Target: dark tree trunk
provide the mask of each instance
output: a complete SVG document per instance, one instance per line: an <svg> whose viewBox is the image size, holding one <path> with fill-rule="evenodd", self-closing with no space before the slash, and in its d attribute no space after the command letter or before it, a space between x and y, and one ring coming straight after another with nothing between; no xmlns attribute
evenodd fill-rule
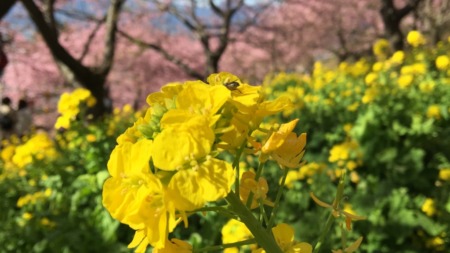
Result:
<svg viewBox="0 0 450 253"><path fill-rule="evenodd" d="M98 66L90 67L83 65L80 59L75 58L58 42L58 34L53 16L53 10L52 6L41 11L33 0L21 0L36 27L42 36L61 72L66 81L74 85L81 85L90 91L97 101L91 112L96 119L106 113L111 112L111 104L108 89L105 87L106 79L112 67L114 57L114 53L116 41L115 35L117 30L118 17L125 0L112 0L106 18L106 33L104 41L105 49L103 56L103 61ZM54 1L49 1L50 5L54 4Z"/></svg>
<svg viewBox="0 0 450 253"><path fill-rule="evenodd" d="M411 0L402 8L396 8L394 4L394 0L381 0L381 5L380 12L384 25L387 39L389 40L394 50L402 50L404 45L404 35L400 27L402 19L416 9L418 5L422 0Z"/></svg>

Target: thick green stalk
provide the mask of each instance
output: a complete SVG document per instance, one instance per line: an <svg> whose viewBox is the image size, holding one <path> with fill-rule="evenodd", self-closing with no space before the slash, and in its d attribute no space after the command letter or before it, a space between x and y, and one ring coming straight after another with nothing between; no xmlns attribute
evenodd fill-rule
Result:
<svg viewBox="0 0 450 253"><path fill-rule="evenodd" d="M277 244L273 236L268 233L262 226L260 222L256 219L251 211L240 201L239 197L237 197L235 193L231 192L226 198L229 203L233 209L234 212L238 215L240 219L247 227L253 235L258 245L262 247L266 252L275 253L283 253Z"/></svg>

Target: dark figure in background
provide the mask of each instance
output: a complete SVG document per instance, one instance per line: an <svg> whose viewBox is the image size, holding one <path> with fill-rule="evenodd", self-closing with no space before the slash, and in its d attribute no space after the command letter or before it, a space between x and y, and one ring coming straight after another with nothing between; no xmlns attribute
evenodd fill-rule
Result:
<svg viewBox="0 0 450 253"><path fill-rule="evenodd" d="M0 109L0 129L1 127L0 136L0 140L6 139L10 137L14 132L15 125L16 121L16 117L15 112L11 106L11 99L8 97L4 97L1 102Z"/></svg>
<svg viewBox="0 0 450 253"><path fill-rule="evenodd" d="M32 112L29 103L23 98L21 99L20 99L18 103L18 107L16 113L16 119L15 132L18 137L21 137L30 133L32 125Z"/></svg>
<svg viewBox="0 0 450 253"><path fill-rule="evenodd" d="M0 32L0 80L3 75L4 70L7 64L8 64L8 60L7 56L4 51L3 47L4 43L3 38Z"/></svg>

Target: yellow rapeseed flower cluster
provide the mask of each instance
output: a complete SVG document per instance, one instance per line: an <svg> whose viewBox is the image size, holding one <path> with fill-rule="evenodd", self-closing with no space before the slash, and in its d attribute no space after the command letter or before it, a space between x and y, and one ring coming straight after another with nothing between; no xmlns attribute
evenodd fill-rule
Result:
<svg viewBox="0 0 450 253"><path fill-rule="evenodd" d="M19 168L23 168L27 165L33 162L34 159L40 160L49 159L53 159L57 157L57 152L55 148L54 144L52 140L47 133L43 132L39 132L34 135L26 142L22 144L15 147L14 154L12 157L12 163Z"/></svg>
<svg viewBox="0 0 450 253"><path fill-rule="evenodd" d="M188 81L184 83L171 83L166 85L158 92L150 94L147 98L147 102L150 106L146 113L121 135L117 139L118 144L112 152L108 164L108 170L111 176L106 181L103 188L103 204L114 218L136 230L135 237L128 247L137 248L135 252L144 252L149 244L158 252L189 252L190 248L181 241L168 241L167 236L181 220L187 225L187 215L203 207L209 202L219 201L228 195L235 180L235 172L231 163L217 156L224 151L235 154L250 142L260 148L254 152L262 151L267 158L272 158L286 167L299 167L306 139L304 135L297 136L292 130L296 122L280 127L280 130L268 131L260 144L251 134L260 127L263 119L267 116L292 108L291 102L285 96L272 101L265 101L259 87L248 85L230 73L222 72L208 77L207 83L200 81ZM248 190L255 194L255 200L263 200L268 187L261 181L252 180ZM178 248L185 251L172 251L168 248Z"/></svg>
<svg viewBox="0 0 450 253"><path fill-rule="evenodd" d="M79 88L70 93L66 92L62 94L58 103L58 111L61 115L58 118L55 124L55 128L58 129L62 128L67 129L70 127L70 124L76 117L80 112L80 108L81 104L85 104L87 107L91 107L95 105L96 99L92 96L90 91L84 88Z"/></svg>

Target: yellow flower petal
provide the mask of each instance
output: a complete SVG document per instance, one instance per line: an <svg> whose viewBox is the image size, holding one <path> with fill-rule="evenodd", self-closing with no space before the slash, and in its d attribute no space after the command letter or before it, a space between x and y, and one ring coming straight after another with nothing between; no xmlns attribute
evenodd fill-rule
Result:
<svg viewBox="0 0 450 253"><path fill-rule="evenodd" d="M288 135L292 132L296 125L299 119L295 119L288 123L284 124L280 126L279 130L273 133L262 147L261 151L264 153L269 153L279 148L284 142Z"/></svg>

